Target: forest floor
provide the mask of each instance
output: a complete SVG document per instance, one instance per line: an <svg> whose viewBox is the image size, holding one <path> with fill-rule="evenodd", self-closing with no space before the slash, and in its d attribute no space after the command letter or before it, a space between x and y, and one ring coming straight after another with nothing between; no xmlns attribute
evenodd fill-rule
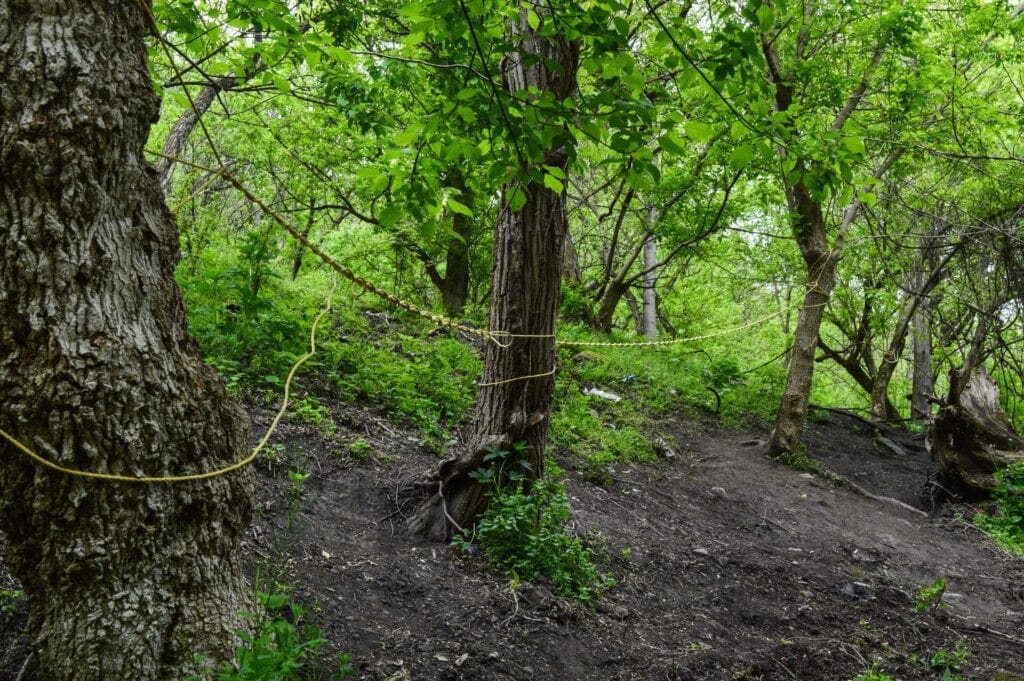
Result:
<svg viewBox="0 0 1024 681"><path fill-rule="evenodd" d="M933 468L921 440L895 431L882 432L854 416L834 412L807 424L807 455L862 490L764 458L765 430L721 428L710 418L669 418L657 424L673 450L661 463L616 467L610 484L594 485L574 470L570 452L554 452L565 470L577 532L601 534L607 547L603 565L619 582L589 608L553 595L548 584L518 585L451 547L414 541L403 532L404 507L396 490L438 461L412 433L387 420L384 413L342 404L332 409L338 431L328 435L316 427L285 420L259 466L259 511L244 546L252 571L265 570L283 550L295 596L337 651L348 651L358 679L384 680L473 679L595 679L850 680L873 666L901 680L957 678L986 681L1024 680L1024 560L1001 551L966 519L974 510L964 504L928 509L920 497ZM1 622L0 679L16 678L26 650L23 605ZM941 577L948 581L940 608L918 612L919 594ZM287 470L308 472L290 529ZM254 433L263 431L272 414L253 407ZM14 587L0 564L1 590Z"/></svg>

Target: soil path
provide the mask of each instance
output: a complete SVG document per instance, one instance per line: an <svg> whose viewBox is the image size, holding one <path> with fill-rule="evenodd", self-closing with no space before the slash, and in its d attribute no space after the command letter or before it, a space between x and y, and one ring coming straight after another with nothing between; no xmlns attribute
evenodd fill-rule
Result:
<svg viewBox="0 0 1024 681"><path fill-rule="evenodd" d="M898 433L882 432L852 416L834 414L807 427L808 455L881 500L870 498L823 478L766 460L760 452L767 433L756 430L723 430L699 421L680 419L659 424L675 451L661 464L619 467L610 486L592 485L573 472L571 457L555 453L570 474L569 487L577 530L606 537L610 568L619 583L591 610L558 598L543 584L524 584L514 592L508 581L448 547L414 542L404 535L394 490L436 460L408 433L369 411L341 406L333 414L341 430L328 437L312 427L285 422L277 434L271 458L260 462L261 512L244 546L254 570L266 571L276 555L284 555L296 595L338 649L350 652L359 678L376 680L491 679L579 679L850 680L875 664L899 680L943 679L943 667L979 681L1024 681L1024 560L1003 553L958 515L971 509L951 506L929 514L919 499L932 467L918 440ZM3 624L0 679L15 678L27 649L17 613ZM288 470L298 467L309 473L298 514L286 531ZM928 614L915 611L916 594L940 576L949 580L942 607ZM255 431L265 426L270 414L254 409ZM951 665L959 647L964 660Z"/></svg>

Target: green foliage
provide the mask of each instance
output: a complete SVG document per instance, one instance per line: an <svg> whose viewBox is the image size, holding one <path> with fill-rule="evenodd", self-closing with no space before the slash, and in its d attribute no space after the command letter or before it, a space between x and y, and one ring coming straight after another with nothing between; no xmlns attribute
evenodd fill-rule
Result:
<svg viewBox="0 0 1024 681"><path fill-rule="evenodd" d="M329 408L321 404L319 400L314 396L309 395L289 403L289 410L298 421L314 425L326 434L332 434L337 432L337 426L334 422Z"/></svg>
<svg viewBox="0 0 1024 681"><path fill-rule="evenodd" d="M963 672L971 656L970 649L962 639L957 644L953 651L941 648L932 653L921 655L915 654L910 656L909 660L912 664L916 664L932 672L941 672L941 681L964 681Z"/></svg>
<svg viewBox="0 0 1024 681"><path fill-rule="evenodd" d="M305 610L284 594L257 593L258 607L255 612L243 612L244 616L251 622L251 631L245 630L236 633L243 643L236 648L234 664L228 666L216 676L217 681L294 681L310 678L308 665L319 663L326 640L321 629L302 622ZM349 665L347 654L336 657L336 672L326 678L339 681L356 675L356 670Z"/></svg>
<svg viewBox="0 0 1024 681"><path fill-rule="evenodd" d="M370 458L374 453L374 449L372 445L368 443L365 439L360 438L351 442L347 445L350 453L356 460L365 460Z"/></svg>
<svg viewBox="0 0 1024 681"><path fill-rule="evenodd" d="M932 584L922 587L918 592L915 599L915 609L919 612L933 612L939 608L949 607L942 600L946 590L947 583L945 577L937 577Z"/></svg>
<svg viewBox="0 0 1024 681"><path fill-rule="evenodd" d="M0 591L0 625L5 625L15 612L19 606L19 604L26 599L22 590L10 590L4 589Z"/></svg>
<svg viewBox="0 0 1024 681"><path fill-rule="evenodd" d="M478 522L472 537L458 536L452 541L455 546L468 551L473 543L479 545L488 561L516 579L535 580L540 577L550 579L559 595L589 602L615 583L610 575L600 572L595 563L596 549L571 533L569 525L571 517L568 494L555 466L548 465L548 478L534 481L526 492L525 481L529 466L519 450L512 452L492 450L484 457L489 465L472 473L479 483L489 485L489 506Z"/></svg>
<svg viewBox="0 0 1024 681"><path fill-rule="evenodd" d="M380 404L392 412L408 417L429 436L442 437L446 434L442 424L459 422L468 410L475 396L473 381L479 374L481 362L471 348L454 339L442 337L432 338L389 332L385 338L377 340L355 337L338 348L336 366L340 367L337 377L337 385L346 399L366 399Z"/></svg>
<svg viewBox="0 0 1024 681"><path fill-rule="evenodd" d="M996 473L998 484L992 495L995 506L994 513L978 513L975 517L975 523L1000 545L1008 550L1024 555L1024 463L1016 463Z"/></svg>
<svg viewBox="0 0 1024 681"><path fill-rule="evenodd" d="M962 673L970 657L970 650L964 642L960 641L953 652L943 648L938 650L929 656L927 660L927 665L931 670L941 672L943 681L963 681Z"/></svg>

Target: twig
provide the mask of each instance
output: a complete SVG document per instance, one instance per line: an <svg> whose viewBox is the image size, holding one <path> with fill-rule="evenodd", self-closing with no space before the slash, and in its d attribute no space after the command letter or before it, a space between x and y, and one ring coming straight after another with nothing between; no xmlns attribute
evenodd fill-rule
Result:
<svg viewBox="0 0 1024 681"><path fill-rule="evenodd" d="M995 630L983 625L974 623L970 623L964 618L958 615L953 614L953 617L963 622L966 626L956 628L962 631L975 631L990 634L994 636L1002 638L1009 641L1024 645L1024 639L1020 638Z"/></svg>
<svg viewBox="0 0 1024 681"><path fill-rule="evenodd" d="M873 500L896 505L906 510L926 518L928 517L928 513L892 497L876 495L850 480L822 467L818 467L816 470L834 483L844 486L861 495Z"/></svg>
<svg viewBox="0 0 1024 681"><path fill-rule="evenodd" d="M442 511L449 522L462 534L467 534L466 530L459 525L448 512L446 502L443 491L443 481L438 480L438 495L441 501Z"/></svg>
<svg viewBox="0 0 1024 681"><path fill-rule="evenodd" d="M35 654L34 647L29 653L24 662L18 674L15 678L15 681L23 681L27 672L30 663Z"/></svg>

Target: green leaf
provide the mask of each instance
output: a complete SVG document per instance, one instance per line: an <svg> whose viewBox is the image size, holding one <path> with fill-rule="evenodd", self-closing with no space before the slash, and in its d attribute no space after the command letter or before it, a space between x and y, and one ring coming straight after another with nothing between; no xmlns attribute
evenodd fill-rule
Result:
<svg viewBox="0 0 1024 681"><path fill-rule="evenodd" d="M394 225L398 221L402 214L402 209L398 206L394 204L390 204L381 210L378 216L378 220L382 226L386 227Z"/></svg>
<svg viewBox="0 0 1024 681"><path fill-rule="evenodd" d="M842 143L852 154L863 155L866 153L866 148L864 142L859 137L851 136L842 137Z"/></svg>
<svg viewBox="0 0 1024 681"><path fill-rule="evenodd" d="M275 86L280 93L286 95L290 93L291 89L289 82L284 78L277 75L273 75L273 81Z"/></svg>
<svg viewBox="0 0 1024 681"><path fill-rule="evenodd" d="M869 207L873 208L876 204L877 200L877 195L873 192L865 191L861 191L856 194L860 200Z"/></svg>
<svg viewBox="0 0 1024 681"><path fill-rule="evenodd" d="M687 136L694 141L700 143L709 141L714 136L715 132L713 127L704 123L696 121L688 121L684 126L684 130Z"/></svg>
<svg viewBox="0 0 1024 681"><path fill-rule="evenodd" d="M526 194L522 187L518 184L512 186L506 193L506 201L510 209L514 212L518 212L525 204L527 199Z"/></svg>
<svg viewBox="0 0 1024 681"><path fill-rule="evenodd" d="M289 597L285 594L273 594L266 596L264 603L265 607L270 610L277 610L284 606L288 601Z"/></svg>
<svg viewBox="0 0 1024 681"><path fill-rule="evenodd" d="M419 138L421 131L416 126L412 126L395 136L395 143L400 146L407 146L409 145Z"/></svg>
<svg viewBox="0 0 1024 681"><path fill-rule="evenodd" d="M747 166L754 157L754 149L748 144L744 144L733 149L729 156L728 162L735 170L739 170Z"/></svg>
<svg viewBox="0 0 1024 681"><path fill-rule="evenodd" d="M557 194L562 194L564 190L564 185L562 181L550 174L545 174L543 180L544 186Z"/></svg>
<svg viewBox="0 0 1024 681"><path fill-rule="evenodd" d="M667 153L677 155L684 155L688 152L683 143L674 133L667 132L658 139L659 146Z"/></svg>
<svg viewBox="0 0 1024 681"><path fill-rule="evenodd" d="M527 22L532 30L536 31L540 25L540 18L534 10L530 9L527 13Z"/></svg>
<svg viewBox="0 0 1024 681"><path fill-rule="evenodd" d="M456 213L468 216L472 216L472 210L465 205L451 197L446 198L446 205L448 209L455 213Z"/></svg>

